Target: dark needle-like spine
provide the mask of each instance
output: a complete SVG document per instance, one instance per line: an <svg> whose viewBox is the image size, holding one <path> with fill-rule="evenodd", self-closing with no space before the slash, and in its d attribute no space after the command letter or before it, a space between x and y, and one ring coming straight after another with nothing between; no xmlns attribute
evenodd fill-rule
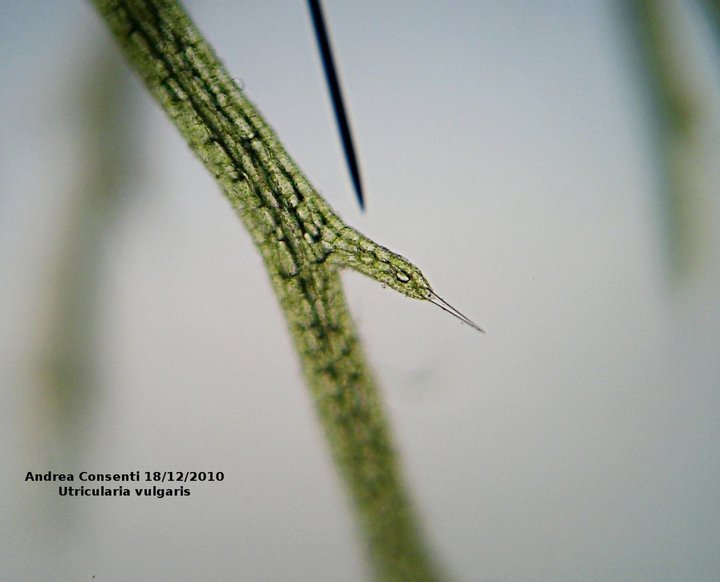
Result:
<svg viewBox="0 0 720 582"><path fill-rule="evenodd" d="M358 163L355 152L348 118L345 108L342 94L323 15L319 0L308 0L312 21L321 55L323 67L330 92L331 99L347 162L360 207L364 210L365 204Z"/></svg>

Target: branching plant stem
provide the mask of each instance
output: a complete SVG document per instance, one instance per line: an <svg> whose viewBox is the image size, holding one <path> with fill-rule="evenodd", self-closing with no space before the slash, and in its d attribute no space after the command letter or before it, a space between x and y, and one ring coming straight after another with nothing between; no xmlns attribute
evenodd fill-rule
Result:
<svg viewBox="0 0 720 582"><path fill-rule="evenodd" d="M380 400L345 302L338 270L351 267L410 297L440 303L420 271L402 257L377 244L345 225L313 188L283 148L280 141L226 71L183 9L174 0L93 0L132 65L217 182L251 234L262 255L283 310L334 459L359 515L377 579L411 581L434 580L440 577L420 537L417 521L403 484L397 459L392 447Z"/></svg>

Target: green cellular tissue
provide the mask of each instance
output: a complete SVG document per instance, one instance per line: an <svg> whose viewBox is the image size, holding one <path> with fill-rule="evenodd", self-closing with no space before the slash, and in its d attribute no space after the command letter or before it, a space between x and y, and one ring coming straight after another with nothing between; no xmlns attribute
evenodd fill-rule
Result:
<svg viewBox="0 0 720 582"><path fill-rule="evenodd" d="M209 171L213 174L259 248L285 315L334 458L359 515L377 579L388 580L434 580L440 577L419 535L416 519L404 488L377 392L344 298L339 273L342 268L352 268L411 298L431 301L447 310L451 308L433 292L420 270L399 255L379 245L345 224L318 194L286 152L278 138L225 69L182 8L171 0L94 0L97 7L120 43L129 61Z"/></svg>

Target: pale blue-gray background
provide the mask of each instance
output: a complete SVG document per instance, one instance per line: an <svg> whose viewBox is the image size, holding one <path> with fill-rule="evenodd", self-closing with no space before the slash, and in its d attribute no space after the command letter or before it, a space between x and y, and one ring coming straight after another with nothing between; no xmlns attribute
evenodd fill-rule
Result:
<svg viewBox="0 0 720 582"><path fill-rule="evenodd" d="M650 121L619 7L615 2L325 2L366 182L368 212L358 212L344 165L304 2L212 2L187 2L196 21L319 190L350 224L419 264L438 292L489 330L483 337L428 304L407 300L356 274L346 274L348 297L382 388L413 494L435 551L458 581L717 580L720 572L720 260L718 183L720 64L696 11L678 11L705 116L694 157L697 264L680 281L669 272ZM255 249L218 189L135 79L127 75L127 99L139 117L128 121L126 138L136 145L134 164L104 243L97 350L100 377L76 428L74 453L58 446L36 370L36 344L43 338L54 253L83 163L78 146L78 89L94 53L107 50L109 35L89 4L78 2L5 2L0 3L0 289L2 293L0 425L0 577L5 580L362 580L367 574L347 505L331 464L281 316ZM54 486L23 483L25 471L221 470L227 476L222 484L194 486L188 499L60 499Z"/></svg>

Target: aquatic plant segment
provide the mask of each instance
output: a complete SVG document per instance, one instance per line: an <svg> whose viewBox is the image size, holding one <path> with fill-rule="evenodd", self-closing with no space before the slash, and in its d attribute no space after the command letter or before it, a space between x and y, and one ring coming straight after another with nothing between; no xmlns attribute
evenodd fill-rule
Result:
<svg viewBox="0 0 720 582"><path fill-rule="evenodd" d="M675 283L680 282L697 266L700 240L697 219L697 187L693 180L697 155L694 151L698 140L697 129L703 124L706 113L699 98L703 92L689 73L672 8L672 3L655 0L632 0L622 5L637 58L638 79L644 84L646 102L651 113L650 128L656 157L659 200L662 212L668 272Z"/></svg>
<svg viewBox="0 0 720 582"><path fill-rule="evenodd" d="M217 182L250 233L260 251L293 336L302 367L336 463L360 517L378 580L434 580L439 576L420 537L416 519L403 484L379 397L344 298L339 272L342 268L352 268L407 296L430 301L477 328L435 294L420 270L401 256L377 244L345 224L314 189L283 148L278 138L227 72L180 5L170 0L93 0L132 65Z"/></svg>

